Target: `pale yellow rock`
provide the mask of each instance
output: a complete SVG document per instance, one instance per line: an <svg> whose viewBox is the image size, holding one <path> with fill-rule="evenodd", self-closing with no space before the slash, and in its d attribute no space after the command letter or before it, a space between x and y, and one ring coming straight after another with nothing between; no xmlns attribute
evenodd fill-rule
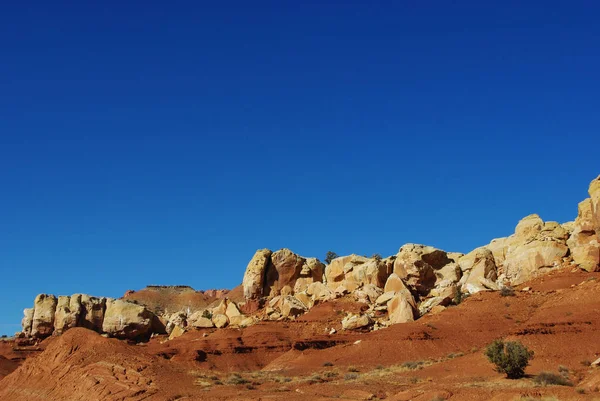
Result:
<svg viewBox="0 0 600 401"><path fill-rule="evenodd" d="M285 248L275 252L271 256L271 263L268 267L265 274L265 281L264 293L268 296L273 296L280 295L283 288L287 286L293 289L305 263L306 259L292 252L290 249Z"/></svg>
<svg viewBox="0 0 600 401"><path fill-rule="evenodd" d="M282 298L280 310L283 317L297 316L307 311L307 307L299 300L293 296L286 296Z"/></svg>
<svg viewBox="0 0 600 401"><path fill-rule="evenodd" d="M376 299L375 304L378 305L383 305L388 303L396 294L396 292L394 291L389 291L384 293Z"/></svg>
<svg viewBox="0 0 600 401"><path fill-rule="evenodd" d="M407 322L414 321L415 315L415 306L414 299L409 298L406 292L399 292L387 303L388 317L391 324L405 323Z"/></svg>
<svg viewBox="0 0 600 401"><path fill-rule="evenodd" d="M437 280L436 271L443 269L447 265L454 262L445 251L428 246L417 244L405 244L400 249L395 259L393 272L399 276L409 288L423 295L427 294L435 285Z"/></svg>
<svg viewBox="0 0 600 401"><path fill-rule="evenodd" d="M463 274L463 289L471 293L479 292L486 289L481 283L481 279L493 281L497 280L497 272L493 254L487 247L480 247L467 254L459 259L458 263Z"/></svg>
<svg viewBox="0 0 600 401"><path fill-rule="evenodd" d="M309 285L316 282L322 282L324 277L325 265L315 258L307 258L301 269L300 276L296 281L294 288L294 293L306 291Z"/></svg>
<svg viewBox="0 0 600 401"><path fill-rule="evenodd" d="M567 242L571 252L574 261L580 268L590 272L599 271L600 269L600 245L599 236L594 232L587 231L583 232L577 227Z"/></svg>
<svg viewBox="0 0 600 401"><path fill-rule="evenodd" d="M80 320L81 326L98 332L102 332L102 328L104 317L104 313L106 305L106 298L101 298L90 296L86 294L74 294L72 297L80 296L81 304L81 316Z"/></svg>
<svg viewBox="0 0 600 401"><path fill-rule="evenodd" d="M527 216L520 220L515 230L515 236L523 238L525 241L530 240L536 237L542 230L544 223L540 217L540 216L536 214L531 215Z"/></svg>
<svg viewBox="0 0 600 401"><path fill-rule="evenodd" d="M181 336L184 334L185 334L185 330L182 328L178 326L175 326L171 332L169 336L169 340L172 340Z"/></svg>
<svg viewBox="0 0 600 401"><path fill-rule="evenodd" d="M239 309L235 303L231 301L229 301L225 312L226 316L230 319L233 317L242 315Z"/></svg>
<svg viewBox="0 0 600 401"><path fill-rule="evenodd" d="M57 303L57 299L54 295L40 294L36 298L34 304L34 312L32 321L31 336L38 338L44 338L52 334L54 330L54 320Z"/></svg>
<svg viewBox="0 0 600 401"><path fill-rule="evenodd" d="M600 235L600 175L596 179L591 182L588 192L590 196L592 205L593 220L595 232Z"/></svg>
<svg viewBox="0 0 600 401"><path fill-rule="evenodd" d="M280 295L283 297L290 295L292 295L294 292L292 288L288 285L287 285L280 289Z"/></svg>
<svg viewBox="0 0 600 401"><path fill-rule="evenodd" d="M34 312L34 308L26 308L23 312L24 316L21 323L22 327L22 333L27 337L31 336L31 332L32 328Z"/></svg>
<svg viewBox="0 0 600 401"><path fill-rule="evenodd" d="M102 327L102 331L113 337L125 339L135 339L149 335L152 325L153 313L144 307L131 302L118 299L107 299L106 304L106 308Z"/></svg>
<svg viewBox="0 0 600 401"><path fill-rule="evenodd" d="M223 328L227 326L229 322L229 321L226 315L222 314L214 314L212 317L212 321L217 328Z"/></svg>
<svg viewBox="0 0 600 401"><path fill-rule="evenodd" d="M326 283L330 290L334 291L341 286L348 292L352 292L368 283L382 288L391 271L391 264L389 259L385 260L381 259L369 258L357 255L350 255L334 259L326 268L325 271Z"/></svg>
<svg viewBox="0 0 600 401"><path fill-rule="evenodd" d="M226 315L228 305L229 301L227 299L223 299L217 306L212 309L212 314L221 314Z"/></svg>
<svg viewBox="0 0 600 401"><path fill-rule="evenodd" d="M247 316L240 315L240 316L233 317L230 321L230 326L242 328L251 326L255 324L257 322L255 318Z"/></svg>
<svg viewBox="0 0 600 401"><path fill-rule="evenodd" d="M347 316L342 320L342 328L345 330L353 330L369 326L372 322L371 318L366 315L359 315L351 314Z"/></svg>
<svg viewBox="0 0 600 401"><path fill-rule="evenodd" d="M309 309L314 305L314 301L313 300L307 293L303 292L299 292L294 295L295 299L296 298Z"/></svg>
<svg viewBox="0 0 600 401"><path fill-rule="evenodd" d="M257 250L253 257L247 266L242 283L244 296L246 299L250 299L262 297L264 294L264 290L263 286L266 270L270 262L272 251L265 249Z"/></svg>
<svg viewBox="0 0 600 401"><path fill-rule="evenodd" d="M187 325L197 328L210 328L214 327L213 321L206 316L210 316L204 310L200 310L195 312L187 318Z"/></svg>
<svg viewBox="0 0 600 401"><path fill-rule="evenodd" d="M569 248L565 243L556 241L550 241L536 240L510 249L507 255L504 268L513 285L517 285L533 278L543 273L548 269L558 267L562 262L563 257L569 252Z"/></svg>
<svg viewBox="0 0 600 401"><path fill-rule="evenodd" d="M406 286L399 276L395 273L392 273L388 278L385 284L384 289L384 293L391 292L396 292L404 290L408 290Z"/></svg>
<svg viewBox="0 0 600 401"><path fill-rule="evenodd" d="M580 268L591 272L600 270L600 227L597 226L594 201L591 197L579 203L578 210L578 215L575 221L573 231L567 243L574 261ZM599 192L593 187L595 180L590 187L590 195ZM596 202L600 202L599 198Z"/></svg>
<svg viewBox="0 0 600 401"><path fill-rule="evenodd" d="M78 293L72 296L59 296L58 298L54 325L56 334L61 334L71 328L76 327L81 313L81 297Z"/></svg>
<svg viewBox="0 0 600 401"><path fill-rule="evenodd" d="M329 300L335 298L333 292L324 284L320 282L314 282L309 285L306 290L307 294L311 297L313 301L324 301Z"/></svg>

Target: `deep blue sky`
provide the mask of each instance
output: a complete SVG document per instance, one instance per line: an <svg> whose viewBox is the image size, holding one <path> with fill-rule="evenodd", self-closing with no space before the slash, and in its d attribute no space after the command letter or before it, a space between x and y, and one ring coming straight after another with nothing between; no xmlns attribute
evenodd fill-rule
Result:
<svg viewBox="0 0 600 401"><path fill-rule="evenodd" d="M390 255L406 242L424 243L463 253L512 232L519 218L537 211L545 220L572 221L591 180L600 173L600 27L598 2L459 1L267 2L136 2L3 2L0 22L0 334L17 331L23 307L30 307L37 292L68 294L79 292L112 296L150 284L187 284L199 289L239 285L246 265L256 249L288 247L302 255L323 257L326 252Z"/></svg>

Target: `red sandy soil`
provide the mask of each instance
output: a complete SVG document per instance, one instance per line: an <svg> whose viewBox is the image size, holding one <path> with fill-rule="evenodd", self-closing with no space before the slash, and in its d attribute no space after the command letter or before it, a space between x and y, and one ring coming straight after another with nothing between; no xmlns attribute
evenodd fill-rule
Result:
<svg viewBox="0 0 600 401"><path fill-rule="evenodd" d="M401 324L373 332L343 332L339 323L347 310L359 310L362 306L346 299L320 304L296 321L264 322L245 329L214 329L191 332L171 341L159 336L146 344L135 344L104 338L93 332L80 328L70 330L60 337L51 337L43 342L44 351L27 359L20 367L0 381L0 400L21 401L51 400L120 401L156 400L319 400L372 399L429 401L445 399L466 401L507 400L553 396L560 400L600 400L600 369L590 367L588 363L600 357L600 274L567 271L563 270L525 284L533 289L528 292L518 291L514 297L503 297L497 292L479 293L436 315L428 315L413 323ZM486 345L500 337L520 341L536 353L527 371L529 377L510 381L497 372L482 353ZM537 386L533 380L534 376L543 371L558 373L559 365L568 370L573 386ZM409 361L421 361L423 366L412 370L401 365ZM338 332L332 335L327 334L333 326Z"/></svg>

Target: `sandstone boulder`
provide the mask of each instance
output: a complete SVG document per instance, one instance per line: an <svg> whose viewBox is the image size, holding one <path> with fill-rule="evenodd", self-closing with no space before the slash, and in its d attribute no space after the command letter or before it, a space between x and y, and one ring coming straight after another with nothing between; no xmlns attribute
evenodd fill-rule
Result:
<svg viewBox="0 0 600 401"><path fill-rule="evenodd" d="M285 248L275 252L271 256L271 264L268 268L265 275L265 295L270 296L279 295L281 291L285 286L294 287L298 278L306 261L306 259L292 252L291 250Z"/></svg>
<svg viewBox="0 0 600 401"><path fill-rule="evenodd" d="M301 269L299 276L294 285L294 293L302 292L307 290L308 286L314 283L318 282L322 282L324 277L325 265L315 258L307 258Z"/></svg>
<svg viewBox="0 0 600 401"><path fill-rule="evenodd" d="M24 316L21 322L23 335L27 337L31 336L31 332L32 328L34 312L34 308L26 308L23 312Z"/></svg>
<svg viewBox="0 0 600 401"><path fill-rule="evenodd" d="M150 331L154 314L142 306L134 303L118 299L107 299L102 328L102 332L106 333L113 337L124 339L135 339L151 335Z"/></svg>
<svg viewBox="0 0 600 401"><path fill-rule="evenodd" d="M313 302L316 302L329 300L335 297L332 291L324 284L320 282L315 282L310 284L307 288L306 293L312 298Z"/></svg>
<svg viewBox="0 0 600 401"><path fill-rule="evenodd" d="M255 254L247 266L242 283L244 295L246 299L260 298L264 295L263 290L264 279L266 270L270 263L272 251L266 249L261 250L257 250Z"/></svg>
<svg viewBox="0 0 600 401"><path fill-rule="evenodd" d="M560 266L563 258L568 254L569 250L568 246L563 241L543 240L535 240L529 243L509 248L506 258L504 268L505 273L509 278L513 284L519 284L545 272L548 269Z"/></svg>
<svg viewBox="0 0 600 401"><path fill-rule="evenodd" d="M192 314L192 315L189 319L190 323L188 324L192 327L197 328L210 328L214 327L214 324L212 320L205 316L200 315L204 311L199 311Z"/></svg>
<svg viewBox="0 0 600 401"><path fill-rule="evenodd" d="M391 265L388 260L384 260L377 258L368 258L357 255L350 255L334 259L326 268L325 271L326 283L330 290L335 292L340 286L347 292L351 292L364 285L371 284L381 288L384 284L391 271Z"/></svg>
<svg viewBox="0 0 600 401"><path fill-rule="evenodd" d="M81 297L78 293L72 296L59 296L58 298L54 325L56 334L61 334L65 331L71 328L76 327L81 313Z"/></svg>
<svg viewBox="0 0 600 401"><path fill-rule="evenodd" d="M75 297L80 296L81 302L81 312L77 326L80 327L84 327L95 331L99 333L102 332L102 328L106 306L106 298L102 297L102 298L95 297L84 294L76 294L72 296Z"/></svg>
<svg viewBox="0 0 600 401"><path fill-rule="evenodd" d="M281 298L281 307L280 305L281 316L286 317L297 316L306 312L307 308L300 300L293 296L286 296Z"/></svg>
<svg viewBox="0 0 600 401"><path fill-rule="evenodd" d="M212 317L212 321L215 327L220 328L226 327L229 323L229 321L226 315L224 314L214 314Z"/></svg>
<svg viewBox="0 0 600 401"><path fill-rule="evenodd" d="M372 320L368 315L364 315L351 314L347 316L342 320L342 328L345 330L353 330L366 327L372 324Z"/></svg>
<svg viewBox="0 0 600 401"><path fill-rule="evenodd" d="M36 298L34 304L34 312L32 321L31 336L37 338L44 338L52 334L54 330L54 321L57 303L57 299L54 295L40 294Z"/></svg>
<svg viewBox="0 0 600 401"><path fill-rule="evenodd" d="M410 289L422 295L426 295L435 285L438 278L435 273L449 264L454 263L454 260L450 259L445 251L428 246L416 244L406 244L400 248L399 252L396 256L393 272L399 276Z"/></svg>
<svg viewBox="0 0 600 401"><path fill-rule="evenodd" d="M398 291L387 303L388 316L390 324L406 323L414 320L416 316L416 303L409 291Z"/></svg>
<svg viewBox="0 0 600 401"><path fill-rule="evenodd" d="M197 312L188 317L186 313L182 311L176 312L170 315L163 316L166 318L165 328L166 334L170 334L175 327L185 328L188 324L188 320L197 313L201 313L203 311Z"/></svg>
<svg viewBox="0 0 600 401"><path fill-rule="evenodd" d="M472 293L478 292L484 290L485 288L481 283L480 279L485 279L493 281L497 280L497 272L493 254L487 247L480 247L465 255L458 260L458 263L463 274L462 285L463 283L463 290Z"/></svg>
<svg viewBox="0 0 600 401"><path fill-rule="evenodd" d="M242 315L239 309L235 303L231 301L227 302L227 307L225 311L225 315L230 319L233 317L241 316Z"/></svg>
<svg viewBox="0 0 600 401"><path fill-rule="evenodd" d="M169 340L172 340L181 336L184 334L185 334L185 329L184 329L179 326L174 326L173 330L170 332L169 336Z"/></svg>
<svg viewBox="0 0 600 401"><path fill-rule="evenodd" d="M600 191L596 188L598 179L591 183L589 193L594 196L579 203L578 210L578 215L574 223L574 228L572 234L567 242L574 261L580 268L591 272L600 270L600 227L597 214L600 209Z"/></svg>
<svg viewBox="0 0 600 401"><path fill-rule="evenodd" d="M229 322L230 326L235 327L241 328L248 327L256 323L257 321L255 318L247 316L240 315L238 316L232 317Z"/></svg>
<svg viewBox="0 0 600 401"><path fill-rule="evenodd" d="M546 272L550 269L560 266L564 259L569 253L567 242L571 229L556 222L545 222L537 215L533 214L524 218L517 224L514 234L508 237L494 240L485 247L492 252L494 262L497 268L497 273L501 274L514 285L524 282ZM479 277L465 284L469 284L471 288L481 288ZM484 278L494 281L494 278L484 276Z"/></svg>

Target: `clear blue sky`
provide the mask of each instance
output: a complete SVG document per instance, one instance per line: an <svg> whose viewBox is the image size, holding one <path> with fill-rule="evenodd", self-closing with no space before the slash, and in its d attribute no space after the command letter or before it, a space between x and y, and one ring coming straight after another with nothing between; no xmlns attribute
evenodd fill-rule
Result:
<svg viewBox="0 0 600 401"><path fill-rule="evenodd" d="M89 2L3 2L0 24L0 333L16 332L24 307L30 307L37 293L69 294L79 292L115 297L148 284L187 284L199 289L232 287L240 283L246 265L256 249L288 247L302 255L323 257L326 252L391 255L405 242L424 243L463 253L512 232L519 218L537 211L545 220L572 221L591 180L600 173L600 50L600 6L595 2L460 1L236 2Z"/></svg>

